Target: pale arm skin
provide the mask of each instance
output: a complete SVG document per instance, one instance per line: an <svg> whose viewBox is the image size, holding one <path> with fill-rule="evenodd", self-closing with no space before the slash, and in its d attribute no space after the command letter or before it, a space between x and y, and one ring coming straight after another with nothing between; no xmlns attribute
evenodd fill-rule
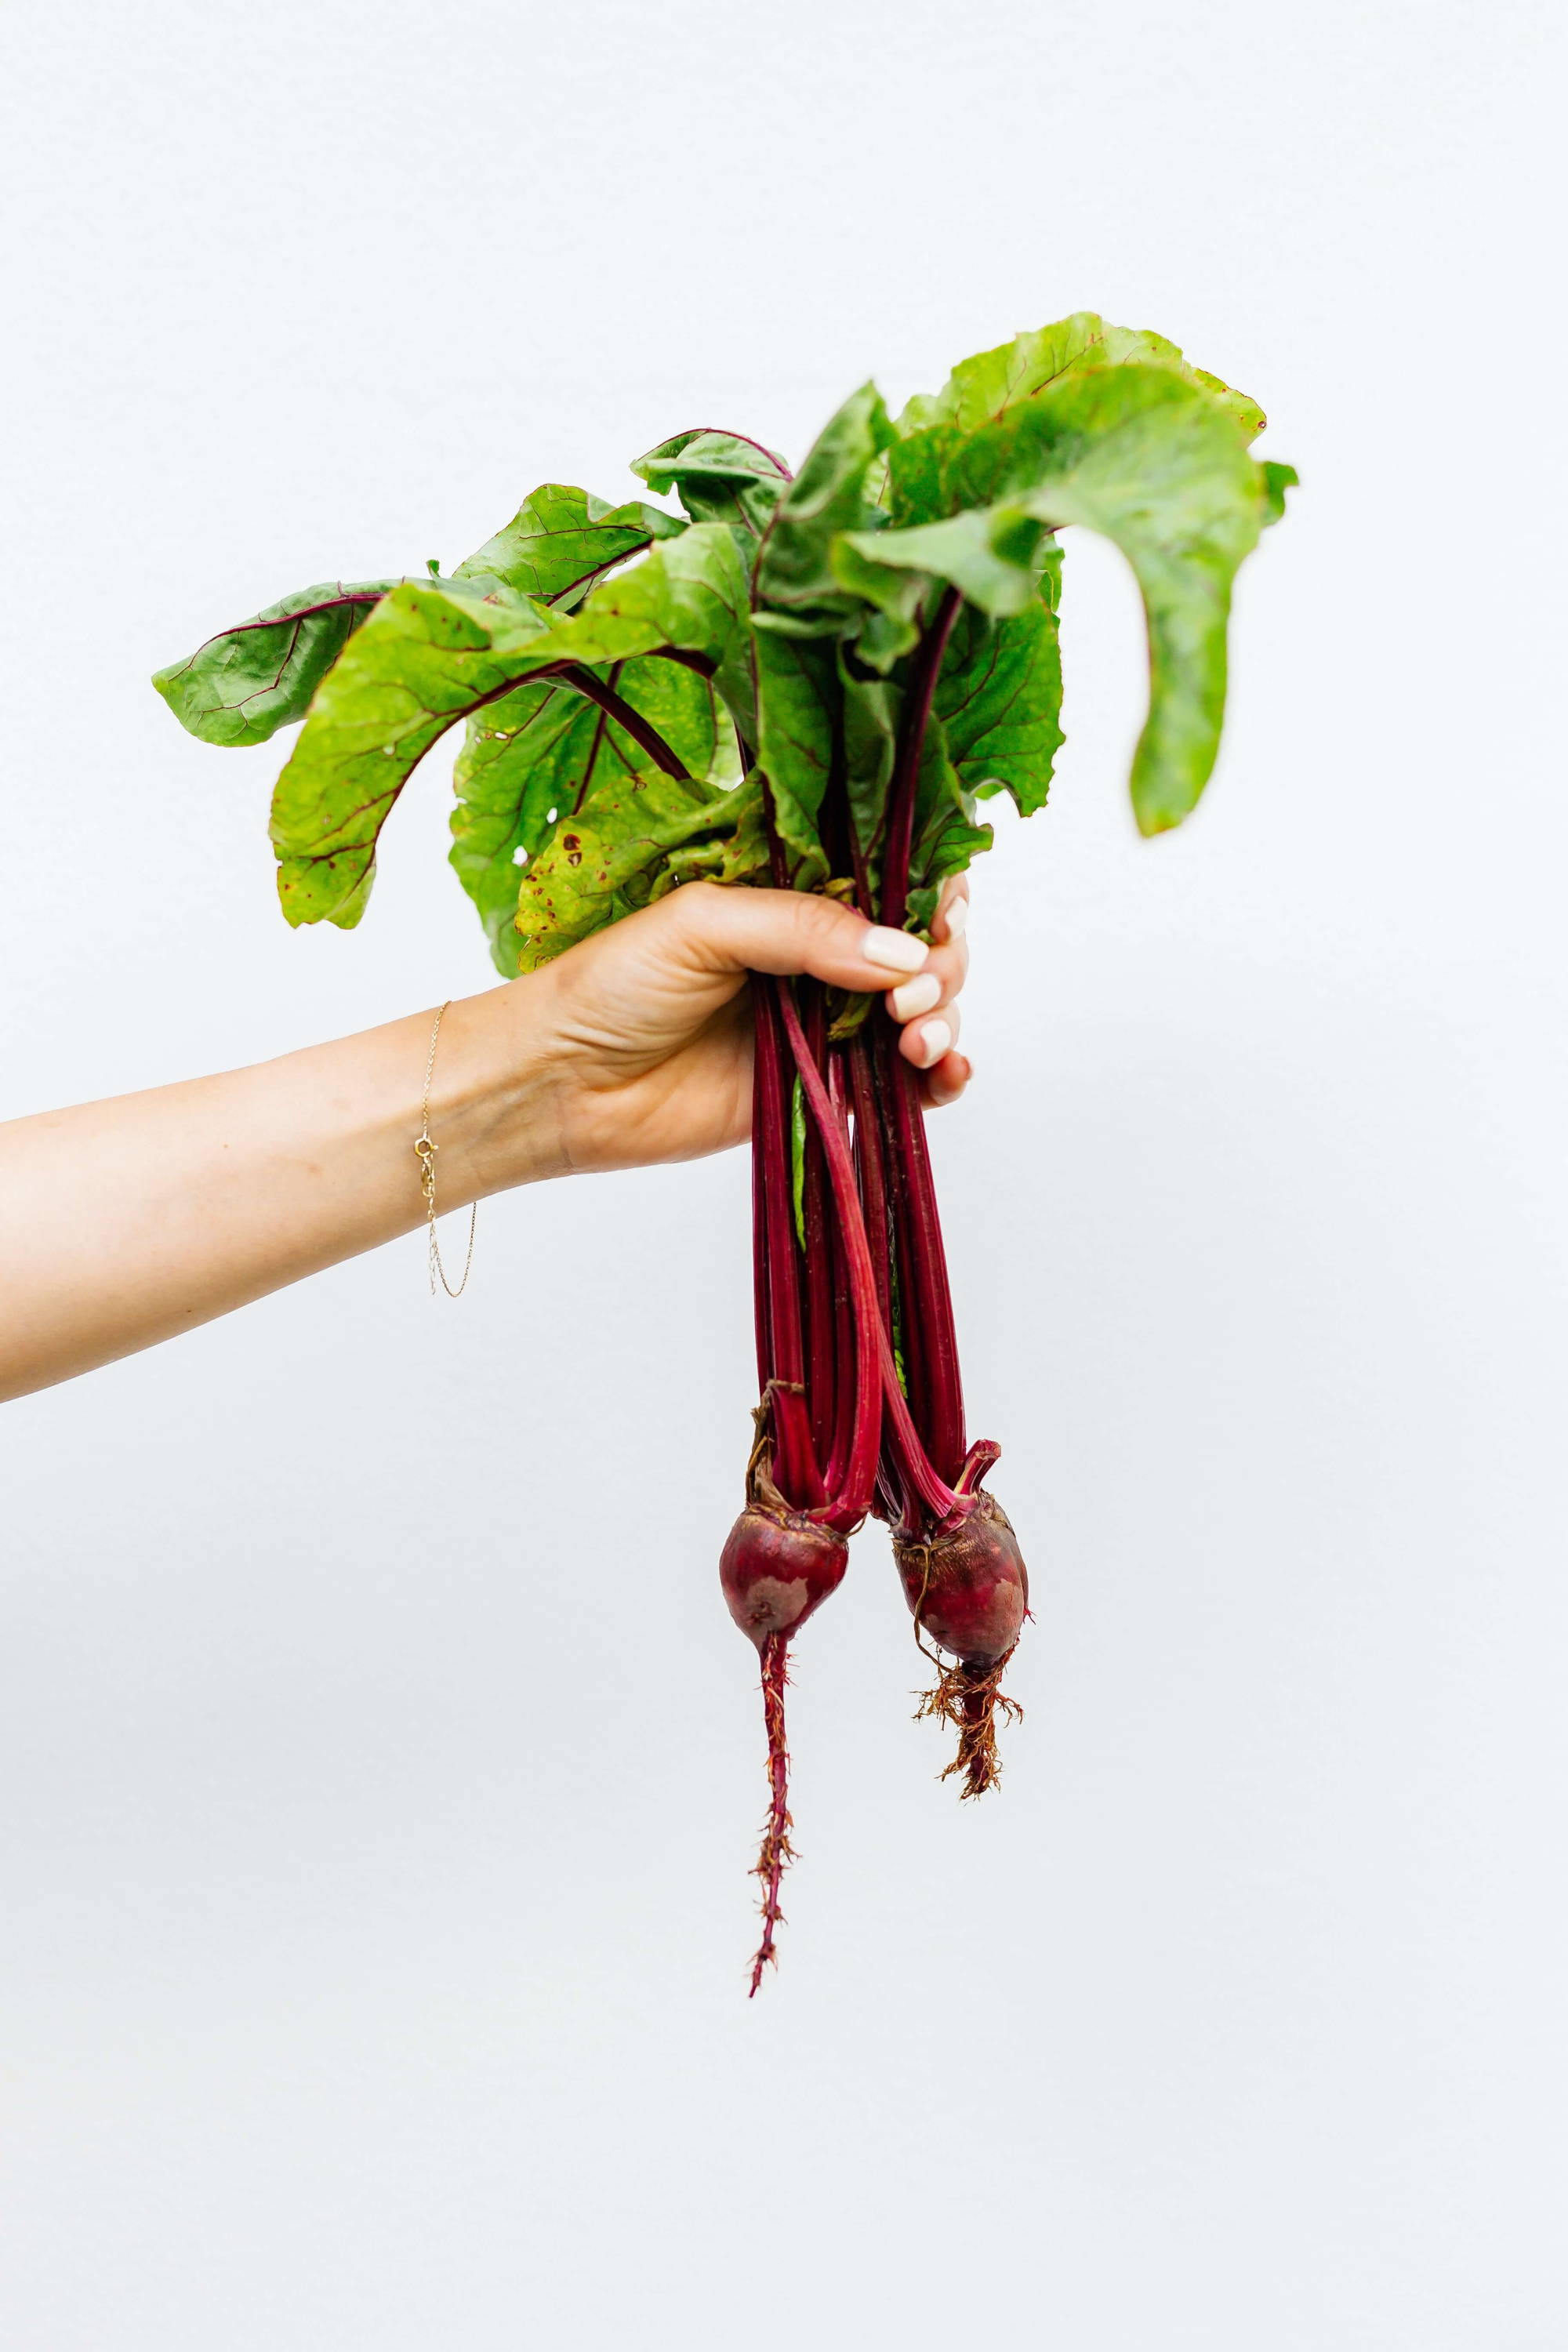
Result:
<svg viewBox="0 0 1568 2352"><path fill-rule="evenodd" d="M251 1067L0 1125L0 1244L5 1268L0 1312L0 1400L33 1391L153 1344L413 1229L424 1216L414 1144L434 1006L382 1027ZM452 1003L442 1022L429 1101L440 1212L540 1179L700 1157L738 1144L749 1134L751 1069L748 972L800 973L885 997L930 1103L955 1100L971 1073L956 1045L967 889L951 883L934 928L939 943L913 978L868 956L890 938L834 901L794 893L690 885L584 943L535 974Z"/></svg>

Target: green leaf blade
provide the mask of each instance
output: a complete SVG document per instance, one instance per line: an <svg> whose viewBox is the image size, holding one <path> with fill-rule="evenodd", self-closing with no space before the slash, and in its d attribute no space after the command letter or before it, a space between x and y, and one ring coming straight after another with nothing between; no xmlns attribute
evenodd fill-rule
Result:
<svg viewBox="0 0 1568 2352"><path fill-rule="evenodd" d="M151 683L188 732L215 746L241 747L264 742L279 728L303 718L316 688L376 604L399 582L322 583L285 597L250 619L205 641L189 658L155 672Z"/></svg>
<svg viewBox="0 0 1568 2352"><path fill-rule="evenodd" d="M652 656L609 667L601 680L653 725L685 763L691 780L685 787L666 776L617 721L558 679L522 686L472 720L458 762L451 861L481 915L498 969L508 978L541 963L655 893L670 856L707 843L714 809L738 781L732 729L710 682L680 665Z"/></svg>
<svg viewBox="0 0 1568 2352"><path fill-rule="evenodd" d="M633 462L630 469L661 495L675 489L692 521L725 523L752 544L761 541L791 476L783 457L745 436L715 428L696 428L673 436Z"/></svg>
<svg viewBox="0 0 1568 2352"><path fill-rule="evenodd" d="M997 424L1052 390L1092 372L1156 365L1205 394L1247 443L1262 431L1267 420L1260 405L1209 372L1193 366L1176 344L1155 331L1120 328L1096 313L1082 311L959 362L939 394L912 398L898 420L898 438L889 452L889 498L892 520L900 527L939 520L959 506L948 479L952 461L970 437Z"/></svg>
<svg viewBox="0 0 1568 2352"><path fill-rule="evenodd" d="M774 824L800 887L813 887L828 877L818 826L819 813L836 768L841 720L836 649L830 642L759 630L754 640L757 715L756 751L759 766L766 777Z"/></svg>
<svg viewBox="0 0 1568 2352"><path fill-rule="evenodd" d="M356 920L369 893L380 828L414 766L449 727L546 667L613 664L669 646L693 654L742 698L751 690L749 670L734 651L745 603L746 575L731 534L722 526L692 526L595 588L578 612L563 614L497 591L481 596L478 583L405 583L384 599L322 682L301 735L275 790L272 821L280 900L289 923Z"/></svg>
<svg viewBox="0 0 1568 2352"><path fill-rule="evenodd" d="M371 889L379 830L413 768L452 723L510 683L515 670L492 644L489 610L478 603L467 611L453 590L407 582L384 598L322 682L296 747L275 786L270 824L282 909L291 926L325 919L349 927L359 919Z"/></svg>
<svg viewBox="0 0 1568 2352"><path fill-rule="evenodd" d="M868 470L895 436L876 385L868 383L852 394L828 423L777 505L757 562L754 597L759 625L788 628L805 635L837 635L854 617L854 604L834 572L831 551L837 533L874 526L879 511L865 496Z"/></svg>
<svg viewBox="0 0 1568 2352"><path fill-rule="evenodd" d="M680 519L637 500L616 508L575 487L551 483L531 491L510 523L458 567L454 578L487 592L497 587L552 604L584 591L602 573L658 540L678 536L685 527Z"/></svg>
<svg viewBox="0 0 1568 2352"><path fill-rule="evenodd" d="M1023 509L1053 528L1077 523L1109 537L1129 560L1142 595L1150 636L1150 706L1132 763L1131 788L1136 822L1146 835L1175 826L1195 807L1216 758L1226 698L1227 620L1235 572L1259 536L1268 506L1267 480L1229 416L1205 390L1167 368L1131 362L1068 378L970 437L947 467L951 494L964 502Z"/></svg>
<svg viewBox="0 0 1568 2352"><path fill-rule="evenodd" d="M1136 364L1158 364L1204 390L1223 407L1248 442L1265 428L1265 413L1252 398L1188 362L1176 343L1152 331L1121 328L1094 312L1081 311L1040 329L1019 334L1008 342L959 362L939 394L912 398L899 419L899 435L906 437L942 424L966 435L998 421L1010 410L1071 376L1095 369Z"/></svg>
<svg viewBox="0 0 1568 2352"><path fill-rule="evenodd" d="M959 616L936 687L933 709L943 727L949 756L964 790L982 799L1005 789L1024 817L1046 805L1057 753L1065 740L1060 723L1062 676L1055 601L1061 553L1054 550L1041 595L1022 614L994 621L971 608Z"/></svg>

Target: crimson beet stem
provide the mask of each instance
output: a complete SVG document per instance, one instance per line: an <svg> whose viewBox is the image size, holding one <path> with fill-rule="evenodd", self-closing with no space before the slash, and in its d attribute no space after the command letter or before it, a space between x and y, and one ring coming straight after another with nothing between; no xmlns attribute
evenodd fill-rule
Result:
<svg viewBox="0 0 1568 2352"><path fill-rule="evenodd" d="M814 1444L805 1387L806 1370L797 1254L794 1227L789 1142L789 1095L773 990L760 982L753 992L756 1003L753 1110L753 1153L761 1164L760 1194L763 1209L768 1303L768 1350L762 1375L763 1390L773 1387L773 1477L791 1504L798 1507L819 1507L826 1499Z"/></svg>
<svg viewBox="0 0 1568 2352"><path fill-rule="evenodd" d="M932 1469L910 1414L879 1308L876 1284L847 1139L811 1057L788 984L781 979L773 986L784 1026L824 1148L854 1295L858 1343L858 1364L863 1373L873 1361L880 1372L884 1419L904 1480L928 1511L939 1520L951 1515L959 1499ZM864 1511L868 1507L875 1466L873 1462L866 1479Z"/></svg>

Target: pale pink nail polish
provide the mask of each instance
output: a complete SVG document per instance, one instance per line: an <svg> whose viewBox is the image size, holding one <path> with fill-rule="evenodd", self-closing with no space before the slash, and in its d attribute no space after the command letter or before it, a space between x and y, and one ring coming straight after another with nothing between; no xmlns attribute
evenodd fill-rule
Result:
<svg viewBox="0 0 1568 2352"><path fill-rule="evenodd" d="M900 985L891 992L890 1006L894 1018L900 1023L905 1023L931 1009L941 1000L942 983L935 974L922 973Z"/></svg>
<svg viewBox="0 0 1568 2352"><path fill-rule="evenodd" d="M950 1024L944 1020L939 1018L924 1022L919 1033L921 1054L921 1066L929 1068L941 1060L952 1045L952 1033Z"/></svg>
<svg viewBox="0 0 1568 2352"><path fill-rule="evenodd" d="M950 942L963 936L967 924L969 907L968 899L962 896L955 896L945 908L943 917L947 939Z"/></svg>
<svg viewBox="0 0 1568 2352"><path fill-rule="evenodd" d="M860 952L866 961L890 972L907 974L918 971L927 960L929 950L926 944L907 932L876 924L868 928L860 940Z"/></svg>

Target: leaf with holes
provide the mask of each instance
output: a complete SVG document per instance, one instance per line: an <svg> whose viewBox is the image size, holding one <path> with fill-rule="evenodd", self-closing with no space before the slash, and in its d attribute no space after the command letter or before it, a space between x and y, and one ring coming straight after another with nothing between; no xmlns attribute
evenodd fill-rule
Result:
<svg viewBox="0 0 1568 2352"><path fill-rule="evenodd" d="M604 708L559 677L525 683L471 719L457 765L451 862L480 913L498 970L510 978L520 970L519 903L553 837L597 811L602 828L605 784L631 785L645 797L626 803L633 822L659 796L661 771L645 748ZM740 782L734 730L711 682L690 668L651 655L600 668L594 675L660 735L701 790L691 805L697 837L708 837L707 811ZM583 868L567 864L561 896L584 900L575 882ZM571 936L584 936L579 914ZM610 891L630 887L626 876Z"/></svg>
<svg viewBox="0 0 1568 2352"><path fill-rule="evenodd" d="M275 792L271 827L283 911L292 924L327 919L347 929L358 922L372 885L379 831L414 766L449 727L544 670L584 669L578 689L592 696L595 667L667 647L693 656L746 703L750 672L733 646L744 610L745 575L731 534L723 526L694 526L594 588L577 613L559 615L547 606L465 583L405 583L385 597L327 677Z"/></svg>

